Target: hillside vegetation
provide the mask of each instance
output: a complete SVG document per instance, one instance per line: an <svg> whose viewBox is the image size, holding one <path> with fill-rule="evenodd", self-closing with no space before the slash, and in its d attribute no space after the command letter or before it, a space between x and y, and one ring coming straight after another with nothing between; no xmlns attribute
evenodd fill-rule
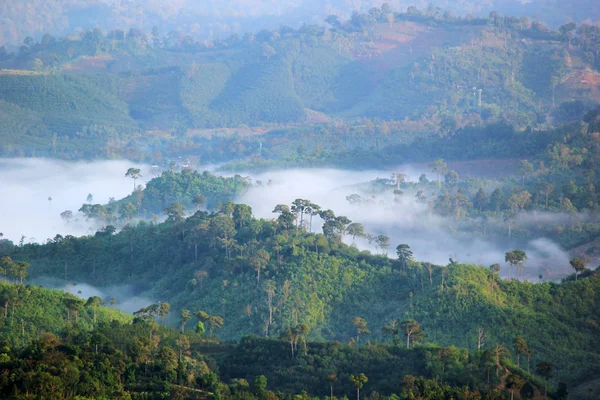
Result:
<svg viewBox="0 0 600 400"><path fill-rule="evenodd" d="M480 267L454 264L438 266L401 258L395 261L384 256L361 252L339 242L350 222L329 212L322 214L325 219L324 233L315 234L296 227L294 215L284 206L277 207L280 215L275 221L255 220L248 206L228 203L217 213L197 212L186 220L182 218L181 209L169 207L167 222L159 225L143 223L127 227L117 234L108 228L88 237L79 238L58 236L44 245L8 246L7 255L31 262L31 276L60 277L101 286L129 283L146 296L171 304L177 315L181 310L200 311L223 318L222 322L210 322L210 332L233 341L244 335L259 334L275 337L284 336L287 328L301 324L309 327L311 339L333 339L357 343L401 339L401 330L385 328L411 318L420 322L428 342L473 349L478 347L477 333L480 328L487 338L478 345L511 347L515 337L523 337L532 351L533 361L550 360L559 366L561 375L570 382L578 382L597 373L594 366L598 364L598 297L600 281L597 273L587 271L587 278L563 283L534 283L501 280L495 272ZM387 246L384 238L380 235L381 246ZM169 321L178 324L176 315Z"/></svg>
<svg viewBox="0 0 600 400"><path fill-rule="evenodd" d="M332 128L323 123L340 127L351 121L377 141L341 142L345 147L376 147L388 143L409 142L417 135L438 133L447 134L461 127L488 124L506 120L518 128L549 125L571 120L600 100L594 91L598 64L598 36L596 26L568 24L554 32L540 22L490 13L489 18L460 17L411 9L397 14L384 6L342 21L332 16L327 27L306 25L296 30L288 27L210 42L195 42L190 36L171 34L164 36L156 31L149 35L139 30L102 32L98 29L58 40L48 35L38 42L29 40L17 54L6 54L0 58L0 94L0 111L7 115L7 125L2 131L4 155L49 155L69 158L87 156L149 158L159 162L161 154L197 153L210 162L236 157L277 155L276 146L283 140L293 140L300 124L316 135ZM214 140L201 134L204 129L237 128L241 131L250 126L274 133L270 136L243 138L228 134L230 141ZM558 106L576 101L577 115L562 114ZM150 150L141 155L139 147Z"/></svg>

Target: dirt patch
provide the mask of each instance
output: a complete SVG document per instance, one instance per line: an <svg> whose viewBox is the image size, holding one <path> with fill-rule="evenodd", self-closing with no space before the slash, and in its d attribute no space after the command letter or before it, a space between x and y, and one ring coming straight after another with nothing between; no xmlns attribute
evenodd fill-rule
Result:
<svg viewBox="0 0 600 400"><path fill-rule="evenodd" d="M109 55L103 55L99 56L88 56L82 57L74 61L63 66L63 69L69 71L93 71L106 70L108 67L108 62L112 61L113 57Z"/></svg>
<svg viewBox="0 0 600 400"><path fill-rule="evenodd" d="M561 100L572 100L576 99L587 100L592 100L596 102L600 102L600 73L596 71L586 68L586 69L574 71L570 77L561 85L560 92Z"/></svg>

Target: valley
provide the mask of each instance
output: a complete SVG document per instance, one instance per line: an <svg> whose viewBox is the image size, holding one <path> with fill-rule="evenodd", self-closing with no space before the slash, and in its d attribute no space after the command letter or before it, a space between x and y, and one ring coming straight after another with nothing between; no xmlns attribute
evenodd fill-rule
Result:
<svg viewBox="0 0 600 400"><path fill-rule="evenodd" d="M594 399L600 367L600 32L595 9L587 0L563 2L470 2L427 4L352 2L192 2L76 0L53 5L33 0L0 3L0 96L0 399L238 400L447 400Z"/></svg>

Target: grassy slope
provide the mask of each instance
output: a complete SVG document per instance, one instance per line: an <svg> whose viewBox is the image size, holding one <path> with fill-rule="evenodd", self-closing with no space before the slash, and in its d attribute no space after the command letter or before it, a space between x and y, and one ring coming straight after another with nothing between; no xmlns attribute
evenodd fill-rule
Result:
<svg viewBox="0 0 600 400"><path fill-rule="evenodd" d="M0 315L4 316L5 301L8 301L8 318L0 318L0 335L10 342L19 342L22 338L23 331L26 338L34 337L42 333L47 332L56 334L61 333L66 329L75 326L84 330L93 330L93 307L82 307L79 312L78 320L75 325L73 315L71 315L71 323L68 322L68 315L65 301L75 296L58 290L51 290L34 286L21 286L0 282ZM113 319L123 323L130 322L133 317L115 309L97 306L97 322L110 323Z"/></svg>

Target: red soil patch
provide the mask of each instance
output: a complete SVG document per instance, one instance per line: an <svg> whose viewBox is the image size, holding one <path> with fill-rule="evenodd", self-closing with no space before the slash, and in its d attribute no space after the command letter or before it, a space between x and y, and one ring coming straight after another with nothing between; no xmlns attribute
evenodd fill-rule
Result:
<svg viewBox="0 0 600 400"><path fill-rule="evenodd" d="M575 71L573 74L562 86L560 91L561 93L562 100L581 99L591 99L597 102L600 102L600 73L589 69Z"/></svg>

